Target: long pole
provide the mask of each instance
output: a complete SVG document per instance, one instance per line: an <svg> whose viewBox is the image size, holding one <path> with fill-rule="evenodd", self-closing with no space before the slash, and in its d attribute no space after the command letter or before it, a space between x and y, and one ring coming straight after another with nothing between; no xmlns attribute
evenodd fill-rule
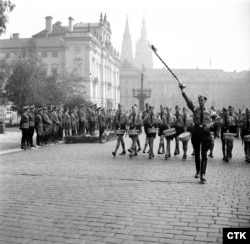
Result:
<svg viewBox="0 0 250 244"><path fill-rule="evenodd" d="M158 56L157 50L153 45L149 45L149 46L155 54L165 66L173 76L178 82L180 87L185 88L185 85L180 81L179 80L175 74L173 72L168 66L162 59L159 55Z"/></svg>

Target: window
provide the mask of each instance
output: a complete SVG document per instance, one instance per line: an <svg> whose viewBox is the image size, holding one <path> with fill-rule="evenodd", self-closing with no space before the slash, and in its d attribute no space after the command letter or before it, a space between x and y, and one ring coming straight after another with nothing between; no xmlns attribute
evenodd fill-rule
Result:
<svg viewBox="0 0 250 244"><path fill-rule="evenodd" d="M45 51L43 52L42 53L42 57L45 58L47 57L47 52Z"/></svg>
<svg viewBox="0 0 250 244"><path fill-rule="evenodd" d="M52 53L52 57L55 57L53 58L58 57L58 52L57 51L53 51Z"/></svg>

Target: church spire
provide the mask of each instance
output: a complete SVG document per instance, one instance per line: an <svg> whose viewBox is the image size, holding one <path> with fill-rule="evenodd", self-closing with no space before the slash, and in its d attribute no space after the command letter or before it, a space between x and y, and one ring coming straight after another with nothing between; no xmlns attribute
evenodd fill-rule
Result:
<svg viewBox="0 0 250 244"><path fill-rule="evenodd" d="M128 16L126 18L125 30L123 36L122 46L121 55L121 61L125 61L126 60L127 62L134 63L133 55L132 44L131 37L129 29Z"/></svg>
<svg viewBox="0 0 250 244"><path fill-rule="evenodd" d="M147 34L145 20L144 14L143 16L142 26L141 33L141 39L147 39Z"/></svg>
<svg viewBox="0 0 250 244"><path fill-rule="evenodd" d="M135 64L138 69L141 69L142 65L143 66L147 69L153 69L153 57L152 52L148 46L149 41L148 41L147 37L147 33L146 29L145 18L143 14L142 27L141 32L141 36L139 40L138 40L136 44L135 59Z"/></svg>

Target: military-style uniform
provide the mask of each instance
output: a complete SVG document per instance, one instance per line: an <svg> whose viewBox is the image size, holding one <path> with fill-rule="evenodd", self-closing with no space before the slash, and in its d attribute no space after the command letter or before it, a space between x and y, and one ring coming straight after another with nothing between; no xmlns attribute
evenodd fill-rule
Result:
<svg viewBox="0 0 250 244"><path fill-rule="evenodd" d="M162 122L163 117L165 113L164 108L161 104L160 109L160 111L157 117L158 117L159 123L158 128L159 126L159 131L158 135L160 138L158 152L158 154L165 154L164 141L164 136L163 131L165 130ZM162 147L162 151L160 151L161 149Z"/></svg>
<svg viewBox="0 0 250 244"><path fill-rule="evenodd" d="M146 135L144 146L144 148L142 152L145 153L147 147L149 143L149 138L147 136L147 132L146 134L148 125L147 123L144 123L145 118L149 115L150 112L148 103L145 104L145 109L142 114L142 118L144 131Z"/></svg>
<svg viewBox="0 0 250 244"><path fill-rule="evenodd" d="M86 113L85 106L86 105L82 104L81 103L80 108L78 112L79 122L79 133L81 134L86 133L87 123L87 117Z"/></svg>
<svg viewBox="0 0 250 244"><path fill-rule="evenodd" d="M64 113L64 117L63 115L64 121L64 126L65 132L65 136L70 136L71 122L71 118L69 114L69 110L68 107Z"/></svg>
<svg viewBox="0 0 250 244"><path fill-rule="evenodd" d="M57 114L59 122L57 136L57 140L63 140L63 116L62 107L59 107L57 110Z"/></svg>
<svg viewBox="0 0 250 244"><path fill-rule="evenodd" d="M207 164L207 151L209 150L211 142L211 137L210 130L213 125L208 108L204 106L194 106L192 102L187 96L183 90L183 88L181 88L182 90L182 94L189 108L193 113L193 117L194 127L192 131L192 138L191 138L194 149L195 157L196 169L196 173L195 177L198 178L200 177L201 183L203 183L206 181L205 176ZM204 104L207 99L203 96L198 96L199 102ZM200 155L201 153L201 157L200 159Z"/></svg>
<svg viewBox="0 0 250 244"><path fill-rule="evenodd" d="M33 137L35 129L35 116L34 112L35 106L33 105L31 106L30 107L30 111L28 112L29 120L29 146L31 147L35 147L33 143Z"/></svg>
<svg viewBox="0 0 250 244"><path fill-rule="evenodd" d="M43 139L44 144L48 144L51 136L52 126L52 122L48 115L47 111L47 107L44 107L43 110L43 116L42 114L43 121L42 119L43 126L43 130L44 134Z"/></svg>
<svg viewBox="0 0 250 244"><path fill-rule="evenodd" d="M245 113L246 114L242 115L241 120L242 128L241 133L241 137L244 142L244 147L245 157L246 162L250 163L250 141L244 139L245 136L250 136L250 113L248 108L247 108Z"/></svg>
<svg viewBox="0 0 250 244"><path fill-rule="evenodd" d="M24 106L23 109L24 111L21 116L20 125L19 127L22 132L21 145L21 149L25 149L29 148L29 117L27 113L27 111L29 108L29 106Z"/></svg>
<svg viewBox="0 0 250 244"><path fill-rule="evenodd" d="M89 125L90 135L93 136L95 135L96 123L96 114L94 106L95 108L96 106L96 104L92 105L89 108L88 119Z"/></svg>
<svg viewBox="0 0 250 244"><path fill-rule="evenodd" d="M132 108L133 110L131 114L129 115L128 122L129 126L129 130L138 130L140 134L141 130L141 126L143 125L142 120L139 114L137 112L136 114L135 108ZM129 156L132 157L137 155L137 150L136 146L138 138L138 135L130 135L130 137L132 140L132 145L130 150L131 152Z"/></svg>
<svg viewBox="0 0 250 244"><path fill-rule="evenodd" d="M128 122L126 115L122 110L122 106L120 103L118 106L118 109L114 117L114 122L115 130L126 130L126 126ZM115 149L116 150L112 152L113 156L116 156L116 153L119 148L121 142L121 144L123 149L122 153L119 154L122 155L126 154L125 145L123 137L124 134L119 134L117 138L117 144Z"/></svg>
<svg viewBox="0 0 250 244"><path fill-rule="evenodd" d="M104 108L101 108L99 113L101 114L98 115L98 119L99 133L99 139L100 143L103 143L104 142L102 138L106 127L106 119L105 112Z"/></svg>
<svg viewBox="0 0 250 244"><path fill-rule="evenodd" d="M58 108L54 107L52 112L51 115L51 119L53 124L52 127L52 139L53 143L57 143L58 141L58 131L60 123L60 121L58 117L57 110L57 109Z"/></svg>
<svg viewBox="0 0 250 244"><path fill-rule="evenodd" d="M37 136L36 139L36 143L38 146L42 146L43 145L42 140L43 142L43 118L42 114L43 108L39 108L37 111L38 113L36 114L35 121L35 127Z"/></svg>
<svg viewBox="0 0 250 244"><path fill-rule="evenodd" d="M182 133L184 132L188 132L192 133L193 124L193 120L192 119L187 113L186 108L183 108L182 123L181 125L182 129ZM189 140L182 142L183 146L183 160L186 160L187 156L188 144Z"/></svg>
<svg viewBox="0 0 250 244"><path fill-rule="evenodd" d="M153 156L154 158L153 146L154 140L156 136L156 133L149 133L149 129L153 128L157 128L159 123L156 115L153 110L154 108L152 105L150 108L151 110L148 116L143 120L143 124L146 124L147 131L145 132L147 137L149 138L149 145L150 149L149 154L149 158L150 160Z"/></svg>
<svg viewBox="0 0 250 244"><path fill-rule="evenodd" d="M71 122L72 136L75 136L77 133L77 128L76 119L75 115L74 110L72 110L70 116Z"/></svg>
<svg viewBox="0 0 250 244"><path fill-rule="evenodd" d="M79 121L80 122L79 120L78 109L77 107L76 107L75 106L74 113L76 121L76 134L79 135L80 135L80 129L79 131L80 125Z"/></svg>
<svg viewBox="0 0 250 244"><path fill-rule="evenodd" d="M229 115L228 110L224 108L223 111L222 115L221 113L221 117L223 121L223 123L221 129L221 137L222 145L223 161L228 162L229 159L231 154L231 150L232 144L230 140L226 140L223 135L224 133L228 133L230 132L230 128L232 125L233 121L233 117Z"/></svg>
<svg viewBox="0 0 250 244"><path fill-rule="evenodd" d="M165 112L163 116L162 115L162 119L160 123L163 131L174 127L175 121L175 116L170 113L170 108L167 107L166 110L166 114ZM173 140L174 136L175 135L168 135L170 136L165 136L166 142L166 150L165 159L167 159L171 157L171 140Z"/></svg>

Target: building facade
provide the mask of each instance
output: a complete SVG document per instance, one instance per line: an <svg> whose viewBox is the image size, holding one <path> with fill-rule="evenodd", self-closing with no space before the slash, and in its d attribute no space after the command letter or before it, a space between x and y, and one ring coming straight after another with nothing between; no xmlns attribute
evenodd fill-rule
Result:
<svg viewBox="0 0 250 244"><path fill-rule="evenodd" d="M235 109L241 109L250 108L250 71L234 72L224 72L223 70L177 69L173 69L173 71L181 82L182 82L187 86L185 90L187 94L194 103L198 105L198 95L203 95L207 97L207 106L209 107L213 106L218 109L226 108L230 105L235 107ZM143 71L135 68L124 63L121 68L120 82L121 88L121 103L124 104L125 109L130 110L133 104L139 104L139 101L133 97L133 89L140 89L141 85L141 74L144 73L144 89L151 89L151 97L145 101L154 106L158 112L161 105L173 108L177 105L181 107L186 107L186 104L182 96L176 80L166 69L146 69Z"/></svg>
<svg viewBox="0 0 250 244"><path fill-rule="evenodd" d="M45 29L34 35L30 38L20 39L18 34L13 34L13 38L6 40L0 40L0 52L2 57L8 57L20 51L31 42L32 42L38 55L41 57L42 61L45 65L48 74L55 72L58 73L65 69L69 72L73 72L80 77L79 92L86 100L108 108L115 108L120 102L120 60L118 51L112 46L111 39L111 31L110 24L107 20L107 17L101 14L99 22L95 23L81 23L73 24L74 20L71 16L68 19L68 26L62 26L61 22L52 23L53 19L51 16L45 17Z"/></svg>
<svg viewBox="0 0 250 244"><path fill-rule="evenodd" d="M137 42L135 54L135 63L130 62L127 60L123 60L120 71L121 103L124 104L124 108L128 110L135 104L139 105L138 99L133 96L133 89L139 90L141 86L141 74L144 73L144 89L151 89L151 97L144 102L155 106L155 111L159 111L161 105L173 108L177 105L181 107L187 106L182 96L177 82L170 72L165 67L162 69L153 69L152 51L147 44L147 34L145 25L145 21L143 18L141 37ZM223 70L213 69L200 69L173 69L174 74L175 73L179 80L186 84L186 92L195 104L198 104L198 95L205 95L208 99L207 106L221 109L230 105L238 109L250 108L250 71L234 72L224 72Z"/></svg>

